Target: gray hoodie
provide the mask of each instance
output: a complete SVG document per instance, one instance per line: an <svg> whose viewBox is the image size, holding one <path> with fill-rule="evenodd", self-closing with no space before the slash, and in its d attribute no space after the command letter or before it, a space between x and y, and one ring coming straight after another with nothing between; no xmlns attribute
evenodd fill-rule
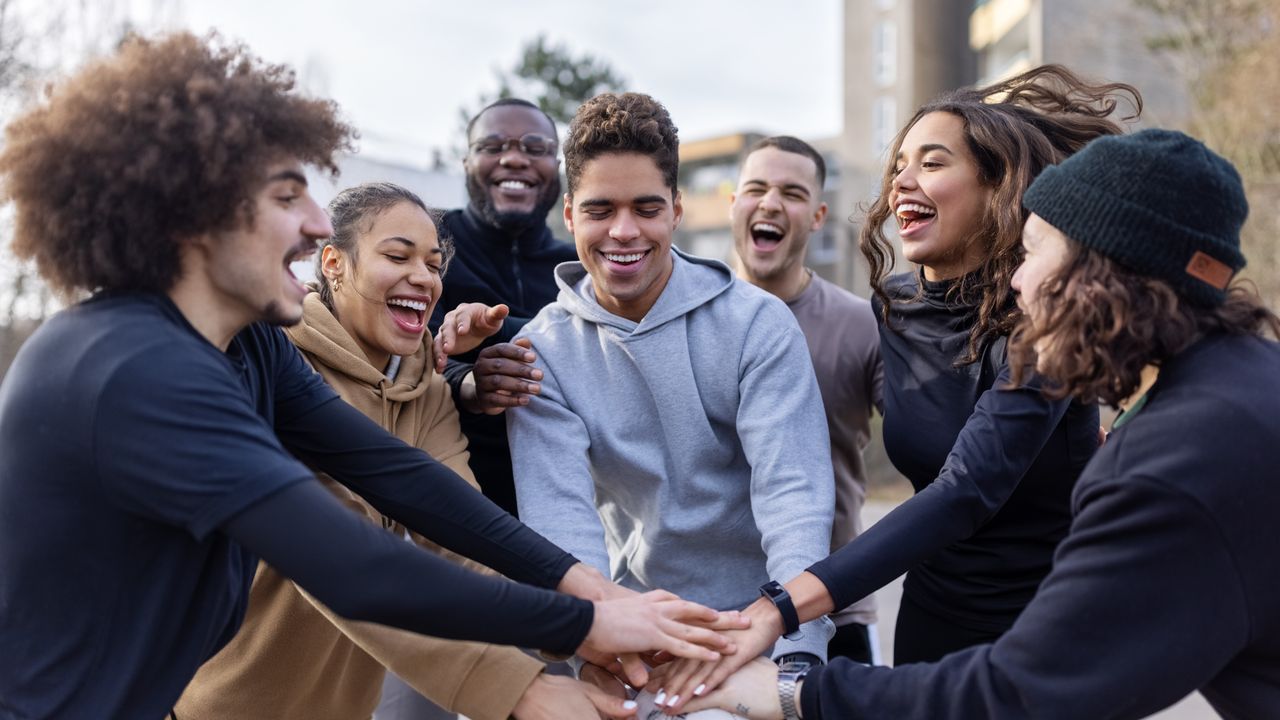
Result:
<svg viewBox="0 0 1280 720"><path fill-rule="evenodd" d="M717 609L739 609L758 598L758 586L771 579L787 582L828 553L835 496L827 426L805 339L792 314L782 301L736 278L723 263L684 255L673 249L673 272L659 299L639 323L611 314L596 302L589 275L580 263L562 263L555 271L560 295L521 331L531 341L543 376L541 394L507 413L520 517L529 526L622 585L641 591L661 588ZM773 655L804 650L826 659L826 644L833 627L826 618L806 625L800 641L779 641Z"/></svg>

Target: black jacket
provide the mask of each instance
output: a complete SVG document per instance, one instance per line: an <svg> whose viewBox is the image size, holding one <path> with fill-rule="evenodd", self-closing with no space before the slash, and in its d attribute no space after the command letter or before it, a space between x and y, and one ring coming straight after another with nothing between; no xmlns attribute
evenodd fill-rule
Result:
<svg viewBox="0 0 1280 720"><path fill-rule="evenodd" d="M552 273L557 264L578 259L574 246L555 240L545 223L512 233L488 225L469 208L450 210L443 218L444 231L453 241L455 254L449 265L442 293L430 322L433 335L448 311L465 302L478 302L490 305L505 303L511 310L500 331L474 351L451 360L445 374L457 400L459 387L483 347L511 340L527 322L556 297L558 290ZM504 416L473 415L460 408L461 427L469 442L470 465L485 495L511 513L517 513Z"/></svg>
<svg viewBox="0 0 1280 720"><path fill-rule="evenodd" d="M1249 337L1212 336L1166 363L1143 408L1112 434L1082 475L1073 496L1074 522L1054 557L1054 568L1012 629L994 643L954 653L938 663L876 669L838 660L810 675L802 689L804 718L1090 718L1143 718L1197 690L1226 718L1271 718L1280 713L1280 575L1275 560L1280 534L1280 344Z"/></svg>

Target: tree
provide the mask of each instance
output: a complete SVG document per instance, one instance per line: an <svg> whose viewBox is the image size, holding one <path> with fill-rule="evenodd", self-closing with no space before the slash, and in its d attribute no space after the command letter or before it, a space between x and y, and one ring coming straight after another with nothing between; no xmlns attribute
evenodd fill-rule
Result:
<svg viewBox="0 0 1280 720"><path fill-rule="evenodd" d="M32 101L49 78L86 58L101 54L115 47L134 27L129 21L128 3L123 0L102 0L92 3L81 0L45 0L40 3L0 0L0 124L5 124L24 106ZM61 305L38 276L33 263L17 261L10 252L13 219L12 206L0 205L0 378L4 374L20 346L41 321ZM169 0L152 0L152 17L157 20L169 7Z"/></svg>
<svg viewBox="0 0 1280 720"><path fill-rule="evenodd" d="M1168 56L1187 85L1193 103L1187 129L1233 162L1241 172L1250 202L1250 217L1241 238L1249 264L1243 275L1253 280L1272 309L1280 307L1280 100L1280 0L1134 0L1162 18L1163 32L1147 40L1149 47Z"/></svg>
<svg viewBox="0 0 1280 720"><path fill-rule="evenodd" d="M460 118L463 129L478 110L499 98L522 97L535 103L559 124L567 124L584 101L600 93L620 90L626 82L605 61L589 54L576 56L563 44L551 45L543 34L523 45L520 61L510 71L495 71L499 91L492 95L482 94L474 108L460 108Z"/></svg>

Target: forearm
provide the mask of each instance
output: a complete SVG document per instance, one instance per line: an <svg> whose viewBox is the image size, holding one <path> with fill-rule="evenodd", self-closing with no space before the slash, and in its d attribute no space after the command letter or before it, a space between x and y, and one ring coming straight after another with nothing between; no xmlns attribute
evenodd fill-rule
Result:
<svg viewBox="0 0 1280 720"><path fill-rule="evenodd" d="M339 616L307 593L300 591L307 600L360 648L418 692L448 711L460 713L474 720L506 720L526 690L545 667L542 663L518 649L473 642L440 639L373 623L348 620Z"/></svg>
<svg viewBox="0 0 1280 720"><path fill-rule="evenodd" d="M431 555L351 514L315 483L306 482L278 492L233 518L222 528L231 537L254 552L338 614L356 620L376 622L435 636L543 648L557 652L570 652L580 645L590 628L594 611L589 603L560 594L472 573Z"/></svg>
<svg viewBox="0 0 1280 720"><path fill-rule="evenodd" d="M287 447L313 467L322 469L366 500L378 510L438 544L477 561L517 581L549 588L557 585L575 560L484 497L448 468L394 438L355 409L339 401L288 428ZM334 438L343 440L335 447Z"/></svg>

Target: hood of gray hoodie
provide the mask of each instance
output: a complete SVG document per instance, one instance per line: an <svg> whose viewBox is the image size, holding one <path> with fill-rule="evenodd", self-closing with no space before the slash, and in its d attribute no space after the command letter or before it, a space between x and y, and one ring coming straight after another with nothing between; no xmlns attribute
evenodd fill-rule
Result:
<svg viewBox="0 0 1280 720"><path fill-rule="evenodd" d="M689 255L672 246L673 271L665 288L653 306L639 323L610 313L600 306L595 298L590 276L581 262L564 262L555 268L555 279L559 289L557 302L569 313L590 322L615 328L623 334L640 336L650 332L708 302L725 292L731 287L734 277L729 267L720 261Z"/></svg>

